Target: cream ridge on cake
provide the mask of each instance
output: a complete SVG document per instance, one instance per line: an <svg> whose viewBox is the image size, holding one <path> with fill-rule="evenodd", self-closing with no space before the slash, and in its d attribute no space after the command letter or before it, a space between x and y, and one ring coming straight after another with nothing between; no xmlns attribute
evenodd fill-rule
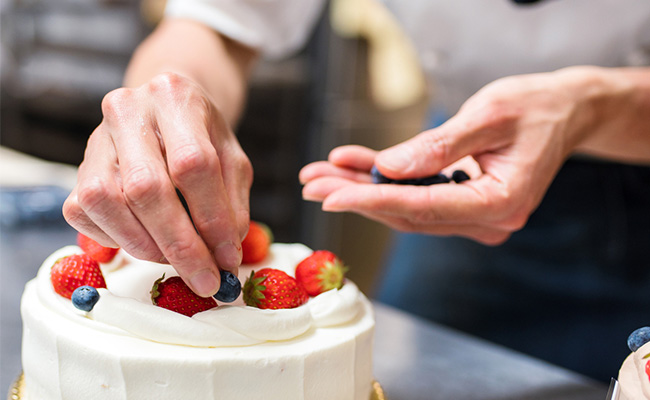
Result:
<svg viewBox="0 0 650 400"><path fill-rule="evenodd" d="M242 295L225 294L234 302L228 304L209 298L200 298L189 291L171 266L138 260L119 249L109 261L97 262L78 246L68 246L56 251L44 261L35 279L27 284L22 298L24 391L22 399L37 400L62 399L228 399L368 400L373 392L372 355L374 318L371 304L354 283L344 278L345 268L338 258L329 252L312 250L301 244L272 243L261 261L240 266L239 281L244 282ZM308 295L304 285L312 287Z"/></svg>

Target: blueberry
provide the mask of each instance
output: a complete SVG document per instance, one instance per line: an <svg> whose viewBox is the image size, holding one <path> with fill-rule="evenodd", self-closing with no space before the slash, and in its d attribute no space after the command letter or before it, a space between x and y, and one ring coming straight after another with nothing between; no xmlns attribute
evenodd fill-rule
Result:
<svg viewBox="0 0 650 400"><path fill-rule="evenodd" d="M444 174L438 174L430 176L419 178L414 178L398 180L393 180L382 175L374 165L371 170L372 182L376 184L396 184L405 185L426 186L434 184L448 183L452 180Z"/></svg>
<svg viewBox="0 0 650 400"><path fill-rule="evenodd" d="M630 350L634 352L647 343L650 342L650 327L642 327L632 332L628 338L627 343Z"/></svg>
<svg viewBox="0 0 650 400"><path fill-rule="evenodd" d="M461 170L457 170L452 173L452 177L451 178L454 182L459 183L470 179L470 177L465 171Z"/></svg>
<svg viewBox="0 0 650 400"><path fill-rule="evenodd" d="M391 183L395 182L391 179L386 177L380 173L376 166L373 165L372 169L371 170L371 174L372 182L376 184L385 184Z"/></svg>
<svg viewBox="0 0 650 400"><path fill-rule="evenodd" d="M426 186L436 184L448 183L450 182L450 178L443 174L437 174L435 175L434 175L422 178L419 178L414 181L416 181L415 185Z"/></svg>
<svg viewBox="0 0 650 400"><path fill-rule="evenodd" d="M221 281L221 285L217 293L213 297L217 300L223 302L229 303L235 301L238 297L241 291L241 283L237 277L233 274L227 271L220 271Z"/></svg>
<svg viewBox="0 0 650 400"><path fill-rule="evenodd" d="M85 311L91 311L99 299L99 294L97 290L93 287L89 286L81 286L74 290L71 296L71 300L74 306L79 309Z"/></svg>

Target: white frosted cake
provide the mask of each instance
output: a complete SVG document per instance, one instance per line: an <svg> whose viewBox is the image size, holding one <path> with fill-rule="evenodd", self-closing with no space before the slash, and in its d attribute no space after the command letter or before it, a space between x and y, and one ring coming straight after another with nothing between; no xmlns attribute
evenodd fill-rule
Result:
<svg viewBox="0 0 650 400"><path fill-rule="evenodd" d="M21 309L24 326L22 356L24 383L22 400L99 400L146 399L169 400L189 399L250 400L258 399L307 400L368 400L372 392L372 351L374 320L371 304L351 281L346 281L344 285L311 298L303 305L293 309L265 310L247 306L239 299L230 305L222 305L189 317L153 305L150 298L152 283L164 273L169 276L177 275L170 266L136 260L121 251L111 265L101 265L107 288L98 290L100 298L90 313L78 310L70 301L54 292L49 273L56 259L82 251L78 246L69 246L55 252L43 263L36 278L28 283L23 296ZM303 245L275 243L264 261L253 266L242 265L239 278L243 283L252 271L271 266L293 275L296 265L313 251Z"/></svg>

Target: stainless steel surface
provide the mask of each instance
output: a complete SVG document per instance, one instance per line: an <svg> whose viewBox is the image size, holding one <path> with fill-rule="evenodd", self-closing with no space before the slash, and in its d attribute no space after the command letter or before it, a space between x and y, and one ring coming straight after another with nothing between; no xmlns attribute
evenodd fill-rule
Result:
<svg viewBox="0 0 650 400"><path fill-rule="evenodd" d="M606 397L607 387L571 372L492 344L417 318L380 304L375 304L377 320L374 359L374 372L390 400L480 399L499 400L515 399L600 400ZM17 227L4 227L0 233L0 310L1 392L5 393L20 371L21 320L19 313L20 297L25 283L34 276L42 260L55 249L75 242L75 232L62 222L43 225L32 223Z"/></svg>
<svg viewBox="0 0 650 400"><path fill-rule="evenodd" d="M436 400L440 399L487 400L572 400L605 399L607 386L577 374L505 348L417 318L380 304L375 304L377 322L374 367L376 377L385 390L387 398L391 400Z"/></svg>
<svg viewBox="0 0 650 400"><path fill-rule="evenodd" d="M611 380L609 389L607 395L606 400L619 400L620 398L620 386L618 382L615 378L612 378Z"/></svg>

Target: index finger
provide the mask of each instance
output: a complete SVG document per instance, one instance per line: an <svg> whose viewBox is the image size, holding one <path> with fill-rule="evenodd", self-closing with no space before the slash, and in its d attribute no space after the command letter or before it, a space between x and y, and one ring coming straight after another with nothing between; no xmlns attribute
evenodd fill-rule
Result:
<svg viewBox="0 0 650 400"><path fill-rule="evenodd" d="M165 148L167 167L174 186L179 188L187 203L195 226L208 249L212 253L218 266L235 273L241 261L241 245L238 224L223 177L223 171L221 158L211 140L209 130L221 130L214 135L225 137L227 126L220 124L221 117L205 98L199 89L176 77L166 77L161 84L164 90L155 90L153 94L161 100L156 103L156 115Z"/></svg>

